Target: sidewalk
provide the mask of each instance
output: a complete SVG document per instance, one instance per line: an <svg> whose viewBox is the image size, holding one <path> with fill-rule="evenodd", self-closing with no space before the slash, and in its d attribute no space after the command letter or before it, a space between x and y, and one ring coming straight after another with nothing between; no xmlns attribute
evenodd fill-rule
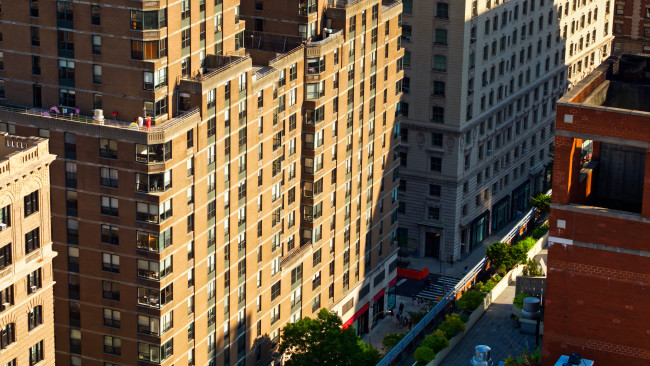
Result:
<svg viewBox="0 0 650 366"><path fill-rule="evenodd" d="M409 327L402 327L398 325L398 322L395 316L391 317L385 316L384 319L379 320L371 330L369 334L365 334L360 337L367 344L369 339L372 346L379 350L381 354L385 354L383 347L382 341L385 336L390 333L404 333L409 331ZM403 315L408 316L408 312L417 312L421 311L421 306L414 304L410 297L396 295L396 307L392 310L398 311L400 302L404 304L404 308Z"/></svg>
<svg viewBox="0 0 650 366"><path fill-rule="evenodd" d="M453 266L447 261L442 262L435 258L429 257L417 257L409 256L408 259L410 262L409 269L418 270L428 267L429 273L440 274L451 277L462 278L464 274L465 265L470 270L485 257L485 253L488 247L494 243L502 239L519 221L515 220L498 232L490 236L483 241L481 245L477 247L464 258L458 261L454 261Z"/></svg>

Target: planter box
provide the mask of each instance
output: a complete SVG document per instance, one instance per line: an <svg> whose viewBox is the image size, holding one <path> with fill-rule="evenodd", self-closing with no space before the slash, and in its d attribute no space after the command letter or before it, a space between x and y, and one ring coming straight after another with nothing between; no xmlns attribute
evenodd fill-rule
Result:
<svg viewBox="0 0 650 366"><path fill-rule="evenodd" d="M427 364L427 366L437 366L442 365L445 358L472 328L487 309L504 291L509 285L509 281L515 281L517 276L522 275L524 265L518 265L508 272L496 285L491 292L486 294L483 304L478 307L469 317L467 322L465 323L466 329L449 340L449 346L436 354L436 358ZM527 254L529 259L534 258L547 243L548 233L541 237ZM542 327L540 324L540 335L542 331ZM519 317L521 314L521 310L517 309L519 312ZM513 304L513 313L516 308Z"/></svg>

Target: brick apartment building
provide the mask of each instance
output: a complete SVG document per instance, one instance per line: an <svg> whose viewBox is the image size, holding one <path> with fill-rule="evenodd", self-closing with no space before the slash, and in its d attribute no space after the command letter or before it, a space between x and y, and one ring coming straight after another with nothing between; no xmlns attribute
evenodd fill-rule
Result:
<svg viewBox="0 0 650 366"><path fill-rule="evenodd" d="M57 254L53 249L51 238L49 167L55 157L49 153L47 140L33 137L27 138L10 136L6 133L0 133L0 349L0 365L55 365L53 282L52 260Z"/></svg>
<svg viewBox="0 0 650 366"><path fill-rule="evenodd" d="M553 191L550 218L547 295L545 302L543 352L544 365L552 365L560 356L576 352L600 365L649 365L650 357L647 304L650 300L650 264L648 244L650 232L650 91L647 86L650 81L650 58L626 55L620 58L612 56L558 101L555 142Z"/></svg>
<svg viewBox="0 0 650 366"><path fill-rule="evenodd" d="M650 54L650 3L647 1L623 1L619 0L615 1L614 24L614 31L615 39L613 47L615 52L637 53Z"/></svg>
<svg viewBox="0 0 650 366"><path fill-rule="evenodd" d="M59 157L52 164L52 236L55 250L61 254L54 261L57 364L86 365L248 365L274 363L273 347L284 323L315 314L322 306L338 312L345 322L364 332L372 316L395 305L396 250L399 124L401 89L395 86L403 76L400 42L401 1L271 1L239 4L239 0L183 0L178 2L113 0L94 3L63 1L6 2L2 8L2 69L0 73L0 128L17 135L35 135L50 138L50 151ZM151 116L151 128L137 126L138 117Z"/></svg>

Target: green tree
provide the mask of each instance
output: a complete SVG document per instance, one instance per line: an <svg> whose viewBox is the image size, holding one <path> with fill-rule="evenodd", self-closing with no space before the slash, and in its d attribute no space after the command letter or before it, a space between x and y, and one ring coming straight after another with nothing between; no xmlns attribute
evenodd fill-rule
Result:
<svg viewBox="0 0 650 366"><path fill-rule="evenodd" d="M390 333L383 337L382 344L386 352L387 352L398 344L404 337L407 333Z"/></svg>
<svg viewBox="0 0 650 366"><path fill-rule="evenodd" d="M465 311L472 311L478 307L483 301L485 294L479 291L475 290L469 290L464 293L458 301L457 299L456 305L460 310Z"/></svg>
<svg viewBox="0 0 650 366"><path fill-rule="evenodd" d="M377 350L361 341L353 328L341 329L342 322L338 315L322 308L316 318L303 318L296 322L285 325L282 331L281 341L279 347L279 351L289 356L285 364L289 366L316 365L341 365L348 366L375 365L380 361L380 356Z"/></svg>
<svg viewBox="0 0 650 366"><path fill-rule="evenodd" d="M544 276L542 272L541 268L538 264L534 259L529 259L526 263L523 269L523 276L532 277L542 277Z"/></svg>
<svg viewBox="0 0 650 366"><path fill-rule="evenodd" d="M446 336L444 330L438 329L432 333L426 336L421 343L421 347L426 347L432 350L436 354L445 348L449 346L449 342Z"/></svg>
<svg viewBox="0 0 650 366"><path fill-rule="evenodd" d="M435 353L430 348L422 346L419 346L415 351L413 355L415 360L418 362L418 365L425 365L429 362L435 359Z"/></svg>
<svg viewBox="0 0 650 366"><path fill-rule="evenodd" d="M495 242L487 248L486 252L486 256L493 265L497 268L506 263L509 259L509 246L507 243L499 242Z"/></svg>
<svg viewBox="0 0 650 366"><path fill-rule="evenodd" d="M532 204L532 206L538 209L541 213L549 212L550 208L551 198L551 196L543 193L539 193L531 198Z"/></svg>
<svg viewBox="0 0 650 366"><path fill-rule="evenodd" d="M442 330L447 338L450 339L459 333L465 330L465 324L460 318L458 314L450 314L446 315L446 319L439 326L439 330Z"/></svg>

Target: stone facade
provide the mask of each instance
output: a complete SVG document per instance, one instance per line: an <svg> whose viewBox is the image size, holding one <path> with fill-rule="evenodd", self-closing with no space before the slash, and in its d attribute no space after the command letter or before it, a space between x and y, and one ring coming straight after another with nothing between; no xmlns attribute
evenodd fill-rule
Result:
<svg viewBox="0 0 650 366"><path fill-rule="evenodd" d="M529 196L549 188L555 113L555 101L569 88L604 59L610 51L613 3L604 1L575 2L571 7L560 1L471 1L404 2L402 44L405 48L405 85L409 85L409 93L404 94L404 102L411 107L402 124L400 207L400 239L422 255L448 260L464 257L485 238L501 229L529 208Z"/></svg>
<svg viewBox="0 0 650 366"><path fill-rule="evenodd" d="M52 260L58 254L53 251L51 238L50 207L50 181L49 167L55 157L49 153L47 140L33 137L25 138L10 136L6 133L0 133L0 301L0 345L2 349L0 356L0 364L19 365L30 365L38 363L44 365L55 365L53 290L54 285Z"/></svg>

